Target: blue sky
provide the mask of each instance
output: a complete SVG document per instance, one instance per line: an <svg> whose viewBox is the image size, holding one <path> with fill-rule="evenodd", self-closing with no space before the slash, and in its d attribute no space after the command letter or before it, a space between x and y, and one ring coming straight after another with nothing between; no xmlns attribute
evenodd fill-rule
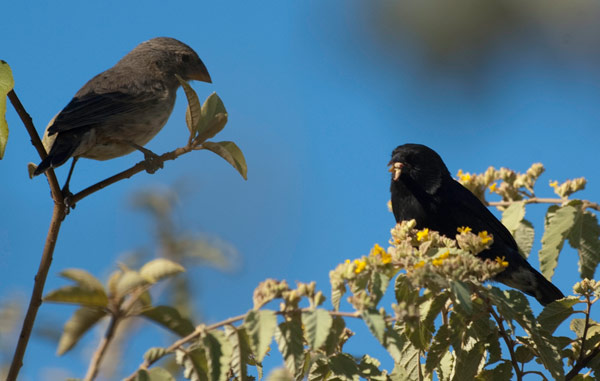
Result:
<svg viewBox="0 0 600 381"><path fill-rule="evenodd" d="M45 290L65 284L57 275L63 268L82 267L104 280L123 252L153 243L149 221L129 207L133 192L184 182L187 192L176 212L189 228L234 244L240 255L235 271L223 272L208 268L197 271L198 296L204 318L212 323L251 309L252 290L267 277L307 282L315 280L324 293L329 294L328 272L340 262L366 254L375 242L386 245L394 219L385 206L389 196L389 175L386 167L392 148L407 142L425 143L439 152L453 174L459 169L479 173L491 165L525 171L533 162L542 162L547 170L538 185L538 195L551 196L547 181L586 176L589 185L580 197L597 201L600 190L597 150L600 94L598 76L589 66L554 62L537 49L527 49L527 40L500 49L482 69L476 84L452 73L451 67L428 67L419 47L410 43L395 51L377 39L372 11L357 1L191 2L177 6L158 1L93 3L68 1L54 4L18 2L3 5L3 20L0 24L0 57L11 65L15 79L15 89L40 131L88 79L109 67L140 42L160 35L180 39L196 50L211 73L213 84L192 83L201 100L216 90L229 111L229 123L217 140L233 140L243 149L248 165L248 181L244 181L226 162L208 152L197 152L165 164L165 169L153 175L142 174L112 186L80 202L63 225ZM0 225L0 300L28 299L53 208L45 178L28 179L26 163L39 161L19 119L10 107L7 116L11 133L4 160L0 162L2 213ZM38 340L31 342L22 373L23 379L47 379L52 369L65 368L71 377L82 377L89 354L78 349L57 359L49 342ZM71 185L75 191L141 161L141 155L134 153L108 162L80 160ZM159 154L186 143L185 98L181 92L170 121L148 147ZM554 282L567 294L578 279L575 254L567 249L562 255ZM161 335L156 343L150 336L160 328L147 328L144 338L138 338L126 360L125 372L139 364L144 348L166 344ZM74 309L67 306L43 305L39 316L62 324ZM356 354L367 347L382 360L389 361L373 340L364 335L352 339L348 348ZM529 207L529 218L537 229L534 254L539 247L545 206ZM57 172L62 183L66 175L66 166ZM282 363L277 355L273 355L272 367ZM91 344L98 338L98 332L87 337ZM538 268L536 255L530 261Z"/></svg>

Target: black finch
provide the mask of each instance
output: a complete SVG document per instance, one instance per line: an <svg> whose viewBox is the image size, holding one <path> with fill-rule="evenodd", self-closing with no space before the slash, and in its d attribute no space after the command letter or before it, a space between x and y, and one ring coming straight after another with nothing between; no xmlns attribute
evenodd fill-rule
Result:
<svg viewBox="0 0 600 381"><path fill-rule="evenodd" d="M430 148L419 144L406 144L398 147L393 151L390 163L392 167L391 196L392 209L397 222L414 219L419 229L427 228L437 231L450 238L454 238L459 227L470 227L475 233L486 231L492 235L494 240L490 248L478 254L480 258L493 260L498 257L504 257L509 266L493 279L535 297L543 306L564 297L562 292L537 271L521 256L516 242L508 230L488 209L477 197L459 183L453 179L440 156Z"/></svg>
<svg viewBox="0 0 600 381"><path fill-rule="evenodd" d="M80 157L102 160L112 159L129 153L145 145L160 131L167 121L173 109L177 90L180 85L176 74L186 81L197 80L211 83L211 79L205 66L194 50L185 44L173 38L159 37L141 43L125 56L111 68L95 76L82 87L64 109L57 114L47 129L47 135L56 137L46 159L41 162L33 174L38 175L49 169L62 165L70 158L74 158L73 164Z"/></svg>

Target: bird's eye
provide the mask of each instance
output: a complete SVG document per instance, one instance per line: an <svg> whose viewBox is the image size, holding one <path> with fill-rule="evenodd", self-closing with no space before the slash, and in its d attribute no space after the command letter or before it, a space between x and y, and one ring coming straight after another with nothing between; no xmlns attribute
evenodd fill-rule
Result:
<svg viewBox="0 0 600 381"><path fill-rule="evenodd" d="M186 54L187 55L183 55L181 59L183 60L181 61L186 63L189 62L191 58L190 56Z"/></svg>

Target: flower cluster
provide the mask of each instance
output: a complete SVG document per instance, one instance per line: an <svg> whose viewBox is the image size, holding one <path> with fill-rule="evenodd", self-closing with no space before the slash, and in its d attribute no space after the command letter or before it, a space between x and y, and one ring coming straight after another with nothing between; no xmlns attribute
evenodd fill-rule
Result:
<svg viewBox="0 0 600 381"><path fill-rule="evenodd" d="M576 192L585 188L586 184L586 179L582 177L580 178L570 179L559 185L557 181L552 181L548 184L554 189L554 191L557 195L562 198L566 198L572 194Z"/></svg>

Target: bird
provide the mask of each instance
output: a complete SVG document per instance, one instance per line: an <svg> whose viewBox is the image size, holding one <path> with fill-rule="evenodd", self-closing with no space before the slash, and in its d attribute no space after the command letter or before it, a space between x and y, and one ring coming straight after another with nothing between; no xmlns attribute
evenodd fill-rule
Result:
<svg viewBox="0 0 600 381"><path fill-rule="evenodd" d="M42 160L32 174L36 176L63 164L72 157L73 161L62 193L69 193L69 183L75 164L80 157L98 160L108 160L128 154L137 149L143 152L147 160L158 156L143 147L163 128L172 112L180 83L176 75L187 81L195 80L212 83L208 70L196 52L186 44L173 38L165 37L157 37L140 43L112 67L92 78L77 92L69 103L55 116L46 129L46 137L54 140L46 158Z"/></svg>
<svg viewBox="0 0 600 381"><path fill-rule="evenodd" d="M432 149L424 145L411 143L398 146L393 150L391 160L388 164L393 174L391 184L391 204L396 223L406 220L416 220L416 228L421 229L427 228L453 239L459 227L469 227L475 232L488 231L493 237L493 243L490 248L478 253L479 258L493 260L498 257L504 257L509 265L493 279L534 297L544 306L556 300L564 298L563 293L540 273L532 267L520 253L516 241L508 230L472 192L453 179L441 157Z"/></svg>

